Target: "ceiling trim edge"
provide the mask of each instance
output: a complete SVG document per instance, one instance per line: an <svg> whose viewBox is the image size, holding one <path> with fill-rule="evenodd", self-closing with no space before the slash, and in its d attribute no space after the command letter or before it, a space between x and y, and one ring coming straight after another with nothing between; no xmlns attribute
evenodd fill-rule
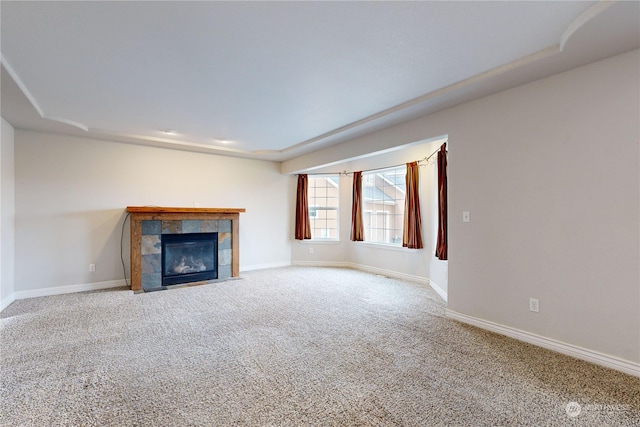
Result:
<svg viewBox="0 0 640 427"><path fill-rule="evenodd" d="M592 5L570 24L560 38L559 43L513 61L409 100L304 141L279 150L261 150L255 151L218 147L212 147L197 143L171 140L139 135L129 135L118 132L98 129L91 129L82 123L66 118L47 115L35 98L7 60L0 50L0 62L39 115L42 118L73 126L86 132L94 132L103 135L149 142L158 144L197 148L213 152L222 152L249 155L265 156L290 153L374 121L435 98L507 72L550 56L563 52L567 42L576 32L594 18L617 2L619 0L599 0L596 4Z"/></svg>
<svg viewBox="0 0 640 427"><path fill-rule="evenodd" d="M7 60L2 52L0 52L0 61L18 87L29 101L33 107L41 117L44 117L44 113L42 109L21 79L19 77Z"/></svg>
<svg viewBox="0 0 640 427"><path fill-rule="evenodd" d="M585 11L577 18L572 22L562 35L559 47L560 51L564 51L565 45L574 33L595 17L617 2L619 0L600 0L595 4L593 5Z"/></svg>
<svg viewBox="0 0 640 427"><path fill-rule="evenodd" d="M468 78L394 106L364 118L286 148L278 151L281 153L286 153L307 146L349 130L384 117L402 110L422 103L431 99L495 76L499 75L549 56L563 52L565 45L574 33L594 18L617 2L619 0L601 0L587 9L570 24L560 38L559 43L511 62L486 71Z"/></svg>
<svg viewBox="0 0 640 427"><path fill-rule="evenodd" d="M81 123L69 119L58 117L48 116L15 71L2 52L0 52L0 61L18 87L29 101L41 118L59 122L73 126L86 132L89 131L88 127Z"/></svg>
<svg viewBox="0 0 640 427"><path fill-rule="evenodd" d="M338 128L295 145L286 148L279 151L283 153L301 148L346 131L405 109L422 103L434 98L478 82L507 72L522 66L539 60L543 58L560 52L559 45L554 45L519 59L465 79L407 101Z"/></svg>

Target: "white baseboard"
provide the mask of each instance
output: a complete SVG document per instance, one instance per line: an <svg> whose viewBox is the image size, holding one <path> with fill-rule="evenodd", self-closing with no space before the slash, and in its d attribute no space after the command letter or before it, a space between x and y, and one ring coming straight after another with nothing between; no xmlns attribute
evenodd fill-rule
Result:
<svg viewBox="0 0 640 427"><path fill-rule="evenodd" d="M468 324L538 346L545 348L579 359L584 360L602 366L616 370L638 377L640 377L640 364L632 362L592 350L587 349L521 330L470 316L447 309L446 308L445 313L447 317Z"/></svg>
<svg viewBox="0 0 640 427"><path fill-rule="evenodd" d="M448 298L447 292L444 291L438 284L431 280L429 280L429 283L433 290L446 302L447 302L447 296Z"/></svg>
<svg viewBox="0 0 640 427"><path fill-rule="evenodd" d="M128 286L127 281L122 280L116 280L64 286L48 288L44 288L22 291L16 291L0 301L0 311L4 310L9 305L16 300L30 298L63 294L70 293L81 292ZM277 263L243 266L242 271L246 271L289 266L290 262Z"/></svg>
<svg viewBox="0 0 640 427"><path fill-rule="evenodd" d="M0 312L2 311L17 299L16 298L15 292L13 292L1 300L0 301Z"/></svg>
<svg viewBox="0 0 640 427"><path fill-rule="evenodd" d="M349 262L337 262L315 261L294 261L292 265L301 266L330 267L347 268L351 268L371 273L399 279L411 281L426 284L431 284L428 278L408 274L391 270L383 269L366 265ZM446 301L446 293L440 288L438 287L433 289Z"/></svg>
<svg viewBox="0 0 640 427"><path fill-rule="evenodd" d="M352 263L348 263L350 267L359 270L390 277L405 280L427 284L429 283L429 279L424 277L412 275L395 271L378 268L360 264Z"/></svg>
<svg viewBox="0 0 640 427"><path fill-rule="evenodd" d="M242 266L241 271L248 271L264 269L284 267L292 265L305 266L328 267L351 268L372 273L405 280L428 284L446 301L448 295L434 282L432 282L427 278L365 265L346 262L306 261L296 261L292 263L288 262L271 263ZM54 295L77 292L97 290L123 286L127 286L125 280L110 281L81 284L14 292L1 301L0 310L1 311L14 301L20 299Z"/></svg>
<svg viewBox="0 0 640 427"><path fill-rule="evenodd" d="M294 261L292 265L301 266L327 267L350 268L384 276L427 284L430 281L426 278L407 274L395 271L383 269L355 263L343 261L330 262L324 261Z"/></svg>
<svg viewBox="0 0 640 427"><path fill-rule="evenodd" d="M43 288L31 290L19 291L14 292L16 300L30 298L55 295L104 289L127 286L125 279L117 280L72 285L48 288Z"/></svg>
<svg viewBox="0 0 640 427"><path fill-rule="evenodd" d="M14 292L0 301L0 311L4 310L9 305L16 300L30 298L63 294L70 293L81 292L128 286L127 281L122 280L116 280L64 286L48 288L41 288L32 290L20 291ZM241 271L246 271L262 269L282 267L292 265L288 262L283 262L279 263L273 263L247 266L243 266ZM126 279L130 282L130 278Z"/></svg>

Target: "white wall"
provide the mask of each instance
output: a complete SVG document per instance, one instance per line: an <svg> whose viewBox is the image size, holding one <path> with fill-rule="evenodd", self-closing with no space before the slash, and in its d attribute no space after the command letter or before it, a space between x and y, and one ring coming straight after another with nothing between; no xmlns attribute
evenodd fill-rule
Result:
<svg viewBox="0 0 640 427"><path fill-rule="evenodd" d="M124 278L120 257L120 241L126 206L152 205L193 207L196 201L202 207L247 208L240 216L240 270L290 264L291 238L289 227L292 221L290 211L282 206L290 206L289 178L280 174L276 163L217 156L166 149L16 130L15 172L16 198L16 263L15 290L21 291L114 281ZM128 220L125 229L125 263L129 274ZM96 272L90 273L88 267L90 263L96 263Z"/></svg>
<svg viewBox="0 0 640 427"><path fill-rule="evenodd" d="M433 160L425 170L425 179L427 183L426 188L427 192L422 202L423 206L423 212L428 212L423 221L423 227L430 229L429 238L424 243L428 251L427 259L429 263L428 268L428 276L430 285L446 300L448 299L448 260L440 260L435 255L435 249L437 240L438 226L438 177L437 158L434 154ZM438 147L434 147L434 150Z"/></svg>
<svg viewBox="0 0 640 427"><path fill-rule="evenodd" d="M0 155L0 311L13 301L14 295L14 207L15 203L14 194L14 128L7 122L1 118Z"/></svg>
<svg viewBox="0 0 640 427"><path fill-rule="evenodd" d="M449 266L448 307L451 312L486 321L638 364L640 360L640 181L639 177L640 53L637 50L474 101L286 162L280 168L288 173L439 135L449 135ZM527 309L530 296L540 299L540 313L534 313ZM461 213L470 210L471 222L462 224Z"/></svg>

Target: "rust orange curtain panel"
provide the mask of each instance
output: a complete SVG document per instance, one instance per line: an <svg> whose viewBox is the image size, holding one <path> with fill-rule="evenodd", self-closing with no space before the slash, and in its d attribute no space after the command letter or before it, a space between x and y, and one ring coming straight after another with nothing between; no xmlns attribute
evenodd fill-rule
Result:
<svg viewBox="0 0 640 427"><path fill-rule="evenodd" d="M311 232L308 208L308 199L307 195L308 177L305 173L298 175L297 190L296 205L295 228L295 239L300 240L311 239Z"/></svg>
<svg viewBox="0 0 640 427"><path fill-rule="evenodd" d="M404 215L403 240L403 247L419 249L423 247L422 239L420 206L419 197L419 167L417 162L406 163L407 168L405 181L406 185L405 210Z"/></svg>
<svg viewBox="0 0 640 427"><path fill-rule="evenodd" d="M352 215L350 239L353 241L364 241L364 231L362 213L362 171L353 173L352 209Z"/></svg>
<svg viewBox="0 0 640 427"><path fill-rule="evenodd" d="M448 252L447 219L448 211L447 188L447 159L446 144L443 144L440 149L437 155L438 175L438 231L435 256L443 261L448 259Z"/></svg>

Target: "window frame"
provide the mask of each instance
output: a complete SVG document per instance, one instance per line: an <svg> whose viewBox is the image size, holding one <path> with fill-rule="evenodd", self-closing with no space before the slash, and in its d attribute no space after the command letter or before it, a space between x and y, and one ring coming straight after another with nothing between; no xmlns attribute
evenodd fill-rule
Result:
<svg viewBox="0 0 640 427"><path fill-rule="evenodd" d="M340 242L340 174L316 174L318 175L308 174L308 182L307 195L309 210L309 218L311 226L311 237L308 241L316 243L323 242ZM316 230L320 230L322 234L324 230L328 230L329 236L334 228L328 227L321 227L317 226L316 221L323 221L318 213L323 211L335 211L335 237L323 237L317 236ZM317 188L324 188L315 186L315 179L326 179L328 184L327 189L330 185L334 187L336 191L336 197L331 197L327 196L316 197ZM318 199L325 200L325 205L317 204ZM328 201L335 199L335 206L329 205ZM326 226L329 219L325 217L324 220ZM313 210L314 215L310 214Z"/></svg>
<svg viewBox="0 0 640 427"><path fill-rule="evenodd" d="M362 209L365 214L363 218L365 237L363 244L392 248L407 249L402 247L402 240L404 217L404 203L406 196L405 182L406 178L406 165L384 168L363 172L363 186ZM391 172L402 172L403 177L402 185L398 187L398 179L391 180L385 175ZM383 195L380 203L376 203L375 195L369 198L365 196L365 186L372 188L371 194L378 192ZM378 227L374 218L383 217L383 227ZM371 240L374 231L377 238L381 233L383 240ZM390 196L385 189L393 187L394 197ZM380 186L376 183L380 180L388 185ZM391 227L387 224L395 222L395 226ZM402 194L403 198L398 198L398 192ZM393 206L393 211L388 210Z"/></svg>

